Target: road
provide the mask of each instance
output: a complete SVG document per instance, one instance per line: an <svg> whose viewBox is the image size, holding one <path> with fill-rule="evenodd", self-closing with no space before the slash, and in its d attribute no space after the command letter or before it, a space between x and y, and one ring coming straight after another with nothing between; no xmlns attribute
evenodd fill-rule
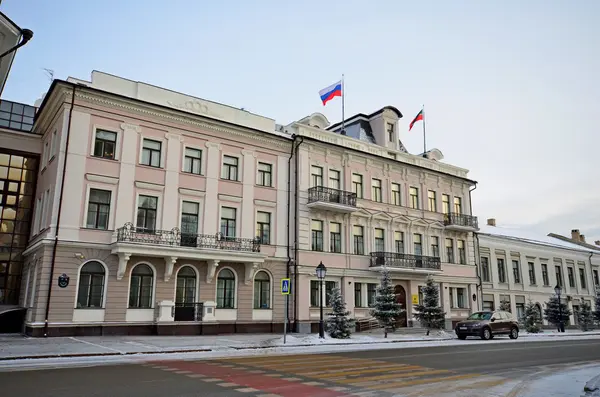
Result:
<svg viewBox="0 0 600 397"><path fill-rule="evenodd" d="M0 372L0 394L4 397L138 397L279 397L420 396L458 396L517 397L520 385L542 374L548 374L585 363L600 362L600 340L573 340L512 343L500 340L490 344L470 344L455 346L374 350L329 354L241 357L191 361L155 361L136 364L26 371Z"/></svg>

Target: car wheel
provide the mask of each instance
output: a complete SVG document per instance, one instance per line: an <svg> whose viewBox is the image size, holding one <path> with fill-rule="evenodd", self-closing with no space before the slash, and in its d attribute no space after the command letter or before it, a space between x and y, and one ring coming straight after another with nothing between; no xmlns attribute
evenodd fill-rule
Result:
<svg viewBox="0 0 600 397"><path fill-rule="evenodd" d="M459 334L457 335L458 339L463 340L464 340L468 337L465 335Z"/></svg>
<svg viewBox="0 0 600 397"><path fill-rule="evenodd" d="M519 334L519 331L517 327L513 327L509 335L510 339L517 339Z"/></svg>
<svg viewBox="0 0 600 397"><path fill-rule="evenodd" d="M485 327L487 328L483 328L481 332L481 339L485 340L489 340L492 338L492 334L490 328L489 328Z"/></svg>

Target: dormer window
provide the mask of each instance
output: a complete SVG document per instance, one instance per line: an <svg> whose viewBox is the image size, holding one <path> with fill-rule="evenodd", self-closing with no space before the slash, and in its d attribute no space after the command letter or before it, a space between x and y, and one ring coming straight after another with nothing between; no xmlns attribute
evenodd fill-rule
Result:
<svg viewBox="0 0 600 397"><path fill-rule="evenodd" d="M394 124L388 123L387 124L387 128L388 138L390 142L393 142L394 140Z"/></svg>

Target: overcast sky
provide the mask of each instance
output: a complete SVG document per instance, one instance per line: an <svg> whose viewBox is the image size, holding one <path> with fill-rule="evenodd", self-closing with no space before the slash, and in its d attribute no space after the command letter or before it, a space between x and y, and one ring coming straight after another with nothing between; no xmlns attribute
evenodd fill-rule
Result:
<svg viewBox="0 0 600 397"><path fill-rule="evenodd" d="M514 0L481 1L327 0L216 0L103 0L3 0L1 10L23 28L33 29L35 38L18 52L3 98L32 104L50 85L43 68L53 69L56 78L76 77L88 79L94 69L145 82L246 109L276 119L281 125L321 110L333 123L341 118L339 98L322 107L317 92L346 75L346 115L371 112L389 104L398 107L405 116L400 122L402 140L412 154L422 152L422 129L418 126L408 133L408 124L425 103L428 148L435 147L444 152L446 162L470 169L470 177L480 182L473 196L474 213L483 221L495 216L498 225L528 227L545 234L551 232L569 235L572 228L579 228L589 241L600 240L600 79L600 1Z"/></svg>

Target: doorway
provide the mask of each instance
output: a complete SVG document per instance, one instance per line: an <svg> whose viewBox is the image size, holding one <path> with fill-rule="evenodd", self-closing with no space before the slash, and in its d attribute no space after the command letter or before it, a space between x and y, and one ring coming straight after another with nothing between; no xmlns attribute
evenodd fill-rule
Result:
<svg viewBox="0 0 600 397"><path fill-rule="evenodd" d="M400 285L396 285L395 288L396 300L401 306L404 311L396 320L396 328L402 328L407 327L407 315L406 292L404 287Z"/></svg>

